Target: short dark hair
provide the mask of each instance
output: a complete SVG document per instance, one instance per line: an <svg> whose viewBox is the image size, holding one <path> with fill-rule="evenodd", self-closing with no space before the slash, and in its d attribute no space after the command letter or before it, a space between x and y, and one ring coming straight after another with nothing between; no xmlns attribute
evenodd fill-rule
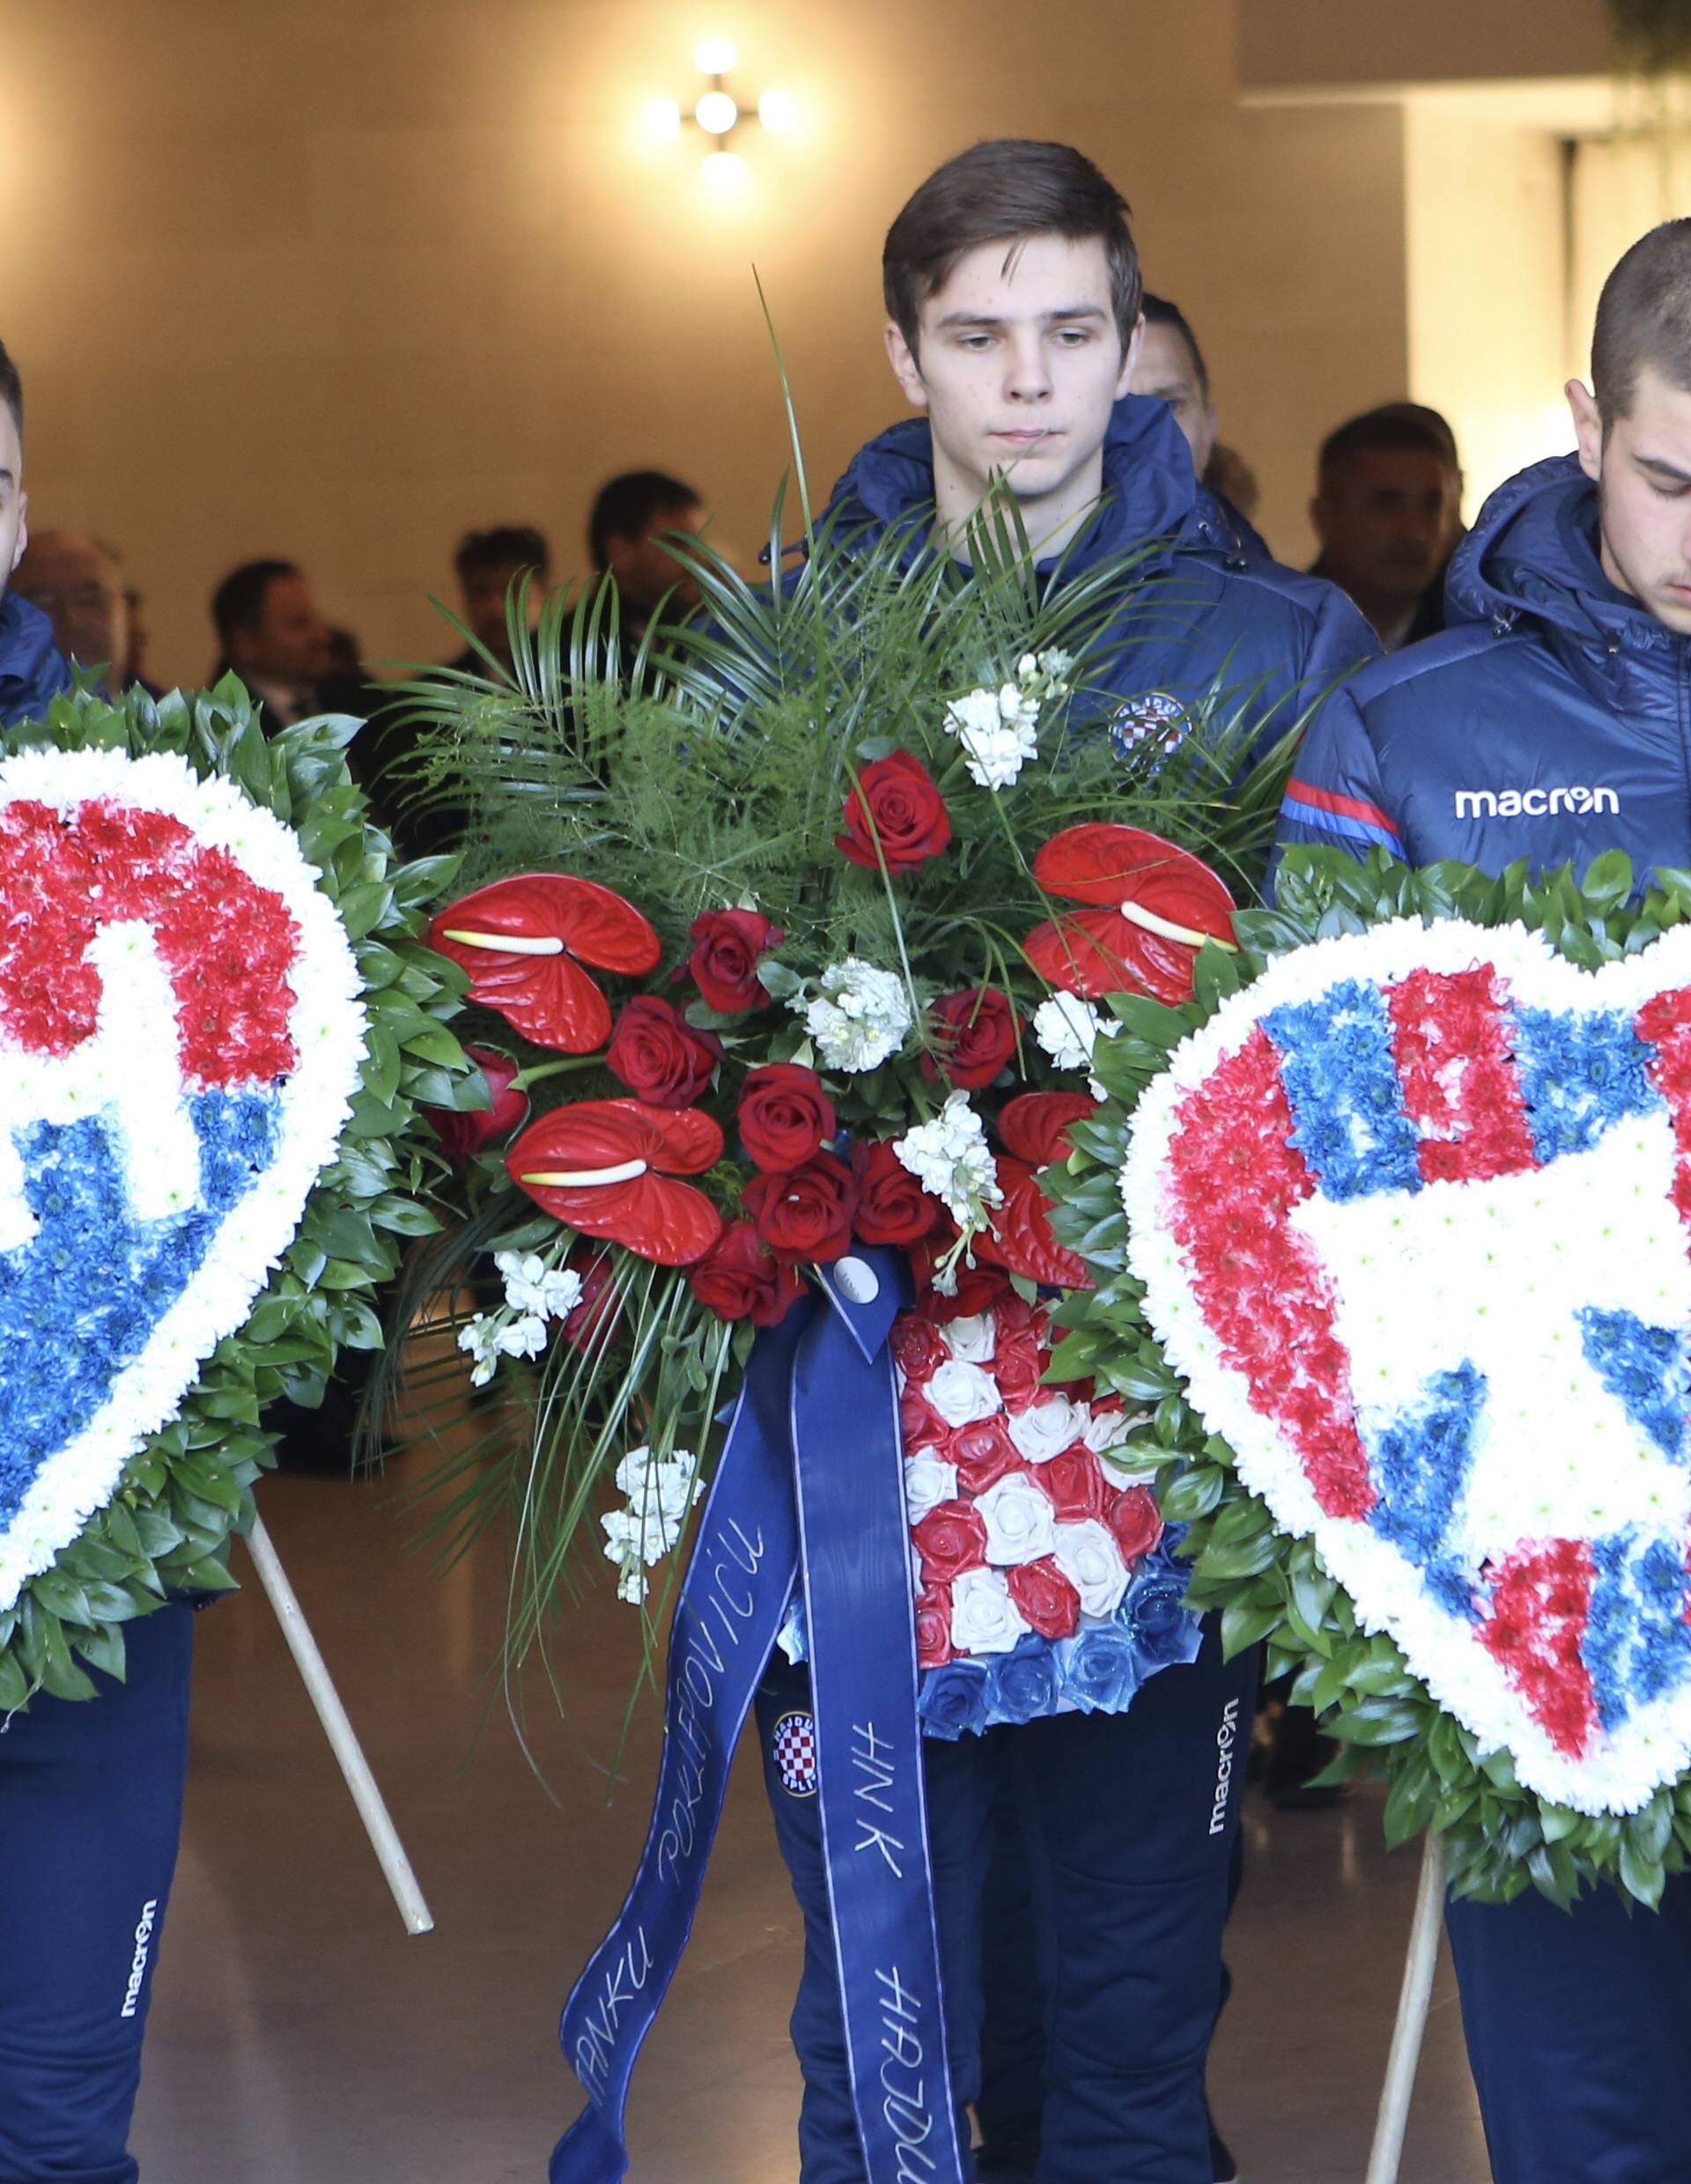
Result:
<svg viewBox="0 0 1691 2184"><path fill-rule="evenodd" d="M658 516L676 513L701 504L701 496L691 485L654 469L622 473L608 481L600 490L593 504L588 521L588 542L594 569L602 572L609 567L609 542L612 538L638 539L646 535Z"/></svg>
<svg viewBox="0 0 1691 2184"><path fill-rule="evenodd" d="M21 443L24 431L24 407L21 379L17 365L4 344L0 343L0 400L9 408Z"/></svg>
<svg viewBox="0 0 1691 2184"><path fill-rule="evenodd" d="M1318 461L1318 479L1324 489L1335 474L1358 458L1369 454L1413 453L1432 454L1446 469L1458 470L1454 439L1446 425L1443 433L1420 417L1409 413L1409 404L1387 404L1355 417L1339 426L1322 443Z"/></svg>
<svg viewBox="0 0 1691 2184"><path fill-rule="evenodd" d="M982 244L1007 241L1012 255L1036 235L1053 233L1071 240L1099 240L1104 247L1110 273L1112 306L1124 351L1140 316L1142 282L1126 200L1090 159L1068 144L1015 138L982 141L943 164L912 196L887 232L882 260L885 306L914 354L919 338L920 306L941 288L963 256Z"/></svg>
<svg viewBox="0 0 1691 2184"><path fill-rule="evenodd" d="M537 528L525 525L501 525L469 532L461 540L453 557L455 572L462 582L473 576L515 565L533 571L543 582L550 573L550 550L546 537Z"/></svg>
<svg viewBox="0 0 1691 2184"><path fill-rule="evenodd" d="M1193 328L1182 311L1171 301L1148 291L1142 297L1141 307L1146 324L1168 327L1175 332L1187 347L1204 399L1207 402L1211 390L1207 365Z"/></svg>
<svg viewBox="0 0 1691 2184"><path fill-rule="evenodd" d="M1598 304L1591 347L1591 383L1606 433L1616 419L1630 414L1640 370L1650 365L1677 388L1691 392L1691 218L1678 218L1655 227L1629 247L1606 277Z"/></svg>
<svg viewBox="0 0 1691 2184"><path fill-rule="evenodd" d="M218 584L211 597L211 615L219 640L225 645L232 632L251 629L262 619L267 592L275 580L299 577L300 572L295 564L277 558L253 560L231 571Z"/></svg>

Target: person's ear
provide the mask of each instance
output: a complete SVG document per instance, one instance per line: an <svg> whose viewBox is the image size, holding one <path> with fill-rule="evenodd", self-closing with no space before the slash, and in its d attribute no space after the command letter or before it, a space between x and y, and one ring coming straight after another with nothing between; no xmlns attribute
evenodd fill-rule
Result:
<svg viewBox="0 0 1691 2184"><path fill-rule="evenodd" d="M1141 312L1126 346L1121 367L1115 387L1115 399L1119 400L1130 391L1132 380L1141 354L1146 322Z"/></svg>
<svg viewBox="0 0 1691 2184"><path fill-rule="evenodd" d="M888 358L894 374L907 400L914 409L926 410L928 405L928 396L915 352L911 348L900 327L895 321L888 321L883 331Z"/></svg>
<svg viewBox="0 0 1691 2184"><path fill-rule="evenodd" d="M1572 416L1581 467L1588 477L1596 482L1601 476L1604 435L1602 419L1594 394L1578 379L1571 379L1563 388Z"/></svg>

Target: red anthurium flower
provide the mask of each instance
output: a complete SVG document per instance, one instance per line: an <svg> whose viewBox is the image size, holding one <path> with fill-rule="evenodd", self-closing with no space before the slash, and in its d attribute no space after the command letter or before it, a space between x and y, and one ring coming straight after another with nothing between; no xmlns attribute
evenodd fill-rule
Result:
<svg viewBox="0 0 1691 2184"><path fill-rule="evenodd" d="M725 1147L721 1130L713 1118L698 1110L668 1110L631 1098L571 1103L550 1110L525 1131L506 1154L506 1169L520 1186L555 1217L585 1235L609 1238L639 1256L663 1265L689 1265L709 1250L721 1232L722 1220L705 1193L672 1177L705 1172L721 1158Z"/></svg>
<svg viewBox="0 0 1691 2184"><path fill-rule="evenodd" d="M1054 987L1094 998L1116 991L1141 991L1170 1004L1191 998L1193 962L1206 939L1213 937L1232 946L1232 898L1218 877L1201 860L1152 833L1110 823L1089 823L1065 830L1043 846L1033 861L1034 878L1045 891L1097 907L1060 918L1038 926L1023 945L1028 962Z"/></svg>
<svg viewBox="0 0 1691 2184"><path fill-rule="evenodd" d="M470 1059L477 1065L488 1085L491 1105L477 1110L455 1110L426 1106L422 1110L448 1159L462 1162L524 1121L529 1110L527 1094L512 1087L520 1069L515 1059L494 1050L471 1045L464 1050Z"/></svg>
<svg viewBox="0 0 1691 2184"><path fill-rule="evenodd" d="M996 1127L1000 1140L1012 1156L1037 1169L1066 1157L1073 1149L1067 1134L1070 1125L1097 1113L1097 1103L1085 1093L1036 1092L1021 1095L1008 1102L1000 1113Z"/></svg>
<svg viewBox="0 0 1691 2184"><path fill-rule="evenodd" d="M648 921L618 894L595 883L565 875L534 874L491 883L437 913L430 927L430 945L470 973L472 999L502 1015L515 1029L539 1044L568 1053L592 1053L604 1043L612 1025L606 996L581 966L641 977L657 966L661 951L658 935Z"/></svg>

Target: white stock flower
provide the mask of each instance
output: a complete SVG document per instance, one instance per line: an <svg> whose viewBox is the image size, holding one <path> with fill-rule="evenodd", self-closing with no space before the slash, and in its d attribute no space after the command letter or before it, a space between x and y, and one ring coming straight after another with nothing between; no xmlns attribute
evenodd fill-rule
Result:
<svg viewBox="0 0 1691 2184"><path fill-rule="evenodd" d="M525 1314L497 1331L494 1339L495 1347L501 1354L517 1357L535 1357L545 1348L547 1338L546 1323L542 1317L531 1313Z"/></svg>
<svg viewBox="0 0 1691 2184"><path fill-rule="evenodd" d="M981 1123L963 1092L952 1092L939 1116L915 1127L893 1143L896 1157L931 1195L940 1199L964 1229L983 1226L986 1209L1001 1202L994 1161Z"/></svg>
<svg viewBox="0 0 1691 2184"><path fill-rule="evenodd" d="M1008 1652L1030 1627L1008 1593L1007 1583L1000 1572L984 1568L964 1572L953 1581L950 1635L954 1646L959 1652L979 1655Z"/></svg>
<svg viewBox="0 0 1691 2184"><path fill-rule="evenodd" d="M955 1428L986 1419L1001 1408L1001 1394L993 1378L978 1364L952 1357L935 1369L923 1388L924 1398L947 1425Z"/></svg>
<svg viewBox="0 0 1691 2184"><path fill-rule="evenodd" d="M1115 1615L1126 1589L1130 1572L1108 1527L1096 1518L1055 1524L1052 1556L1080 1597L1082 1613L1104 1620Z"/></svg>
<svg viewBox="0 0 1691 2184"><path fill-rule="evenodd" d="M682 1517L704 1495L704 1483L697 1478L697 1459L690 1450L677 1449L668 1459L654 1459L648 1445L643 1444L624 1456L615 1472L616 1484L634 1509L656 1509L667 1519Z"/></svg>
<svg viewBox="0 0 1691 2184"><path fill-rule="evenodd" d="M959 1317L941 1324L939 1333L953 1357L972 1363L983 1365L989 1364L996 1353L997 1330L994 1316L989 1313Z"/></svg>
<svg viewBox="0 0 1691 2184"><path fill-rule="evenodd" d="M488 1384L494 1376L500 1353L498 1341L498 1330L488 1315L477 1314L459 1331L456 1345L472 1359L471 1385L480 1387Z"/></svg>
<svg viewBox="0 0 1691 2184"><path fill-rule="evenodd" d="M819 992L809 998L796 996L790 1006L804 1016L806 1027L823 1063L849 1074L862 1074L875 1069L898 1051L915 1020L908 995L900 978L853 956L824 969L818 980Z"/></svg>
<svg viewBox="0 0 1691 2184"><path fill-rule="evenodd" d="M581 1300L584 1286L580 1274L568 1268L549 1268L538 1255L504 1251L495 1254L495 1264L503 1278L506 1300L513 1311L562 1320L567 1317Z"/></svg>
<svg viewBox="0 0 1691 2184"><path fill-rule="evenodd" d="M646 1600L649 1588L643 1568L637 1561L624 1565L619 1575L616 1593L619 1600L632 1605L640 1605Z"/></svg>
<svg viewBox="0 0 1691 2184"><path fill-rule="evenodd" d="M1052 1502L1026 1472L1011 1472L976 1498L975 1505L986 1526L987 1559L996 1567L1030 1563L1052 1552L1054 1543L1055 1522Z"/></svg>
<svg viewBox="0 0 1691 2184"><path fill-rule="evenodd" d="M1059 1070L1077 1070L1089 1067L1097 1038L1107 1031L1100 1013L1081 996L1060 992L1041 1003L1034 1013L1032 1026L1036 1040Z"/></svg>
<svg viewBox="0 0 1691 2184"><path fill-rule="evenodd" d="M908 1522L912 1526L919 1523L935 1507L956 1497L957 1491L957 1472L955 1465L924 1453L905 1461L904 1468L905 1492Z"/></svg>
<svg viewBox="0 0 1691 2184"><path fill-rule="evenodd" d="M1043 1463L1064 1452L1083 1435L1085 1420L1080 1408L1061 1394L1047 1394L1009 1420L1010 1439L1025 1459L1035 1464Z"/></svg>
<svg viewBox="0 0 1691 2184"><path fill-rule="evenodd" d="M946 733L956 738L964 753L966 771L978 785L995 790L1015 782L1026 761L1037 756L1037 702L1026 699L1015 684L1007 684L996 694L987 689L976 690L948 707L943 723Z"/></svg>

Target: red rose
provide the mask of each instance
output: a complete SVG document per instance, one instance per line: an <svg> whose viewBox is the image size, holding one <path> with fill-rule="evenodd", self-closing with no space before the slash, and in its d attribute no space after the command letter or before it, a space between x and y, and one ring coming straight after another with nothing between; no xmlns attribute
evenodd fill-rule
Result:
<svg viewBox="0 0 1691 2184"><path fill-rule="evenodd" d="M759 956L781 944L786 934L759 912L741 909L704 912L690 927L690 937L694 943L688 967L704 1000L719 1014L735 1015L763 1005L771 998L756 973Z"/></svg>
<svg viewBox="0 0 1691 2184"><path fill-rule="evenodd" d="M1097 1457L1082 1445L1076 1445L1033 1469L1033 1475L1052 1502L1058 1521L1068 1522L1102 1518L1105 1512L1105 1484Z"/></svg>
<svg viewBox="0 0 1691 2184"><path fill-rule="evenodd" d="M1008 1411L1017 1414L1032 1407L1043 1391L1043 1376L1049 1363L1049 1354L1041 1345L1036 1334L1027 1328L1007 1332L1001 1312L998 1340L990 1369Z"/></svg>
<svg viewBox="0 0 1691 2184"><path fill-rule="evenodd" d="M853 1155L859 1194L855 1226L860 1240L869 1245L908 1246L918 1243L931 1232L945 1212L939 1201L927 1193L898 1159L890 1140L859 1142Z"/></svg>
<svg viewBox="0 0 1691 2184"><path fill-rule="evenodd" d="M915 1616L919 1667L925 1669L940 1666L956 1657L950 1634L952 1603L949 1585L935 1583L924 1586L917 1597Z"/></svg>
<svg viewBox="0 0 1691 2184"><path fill-rule="evenodd" d="M899 749L863 767L843 809L844 831L835 845L850 861L869 869L897 874L912 869L944 849L951 838L951 823L941 794L925 766L908 751Z"/></svg>
<svg viewBox="0 0 1691 2184"><path fill-rule="evenodd" d="M1163 1533L1163 1519L1152 1489L1142 1485L1127 1488L1116 1496L1106 1510L1105 1521L1124 1558L1129 1566L1156 1548Z"/></svg>
<svg viewBox="0 0 1691 2184"><path fill-rule="evenodd" d="M688 1269L687 1278L697 1296L725 1321L750 1317L757 1327L776 1325L804 1293L805 1283L794 1269L777 1261L764 1247L752 1223L743 1221L730 1225L705 1257Z"/></svg>
<svg viewBox="0 0 1691 2184"><path fill-rule="evenodd" d="M848 1250L856 1192L849 1167L835 1155L820 1153L800 1166L779 1174L760 1174L746 1188L742 1199L764 1241L777 1257L792 1261L830 1261L839 1258Z"/></svg>
<svg viewBox="0 0 1691 2184"><path fill-rule="evenodd" d="M1020 1022L1008 996L998 989L975 987L944 995L929 1005L928 1015L936 1051L922 1055L922 1074L935 1082L942 1075L952 1087L975 1090L990 1085L1015 1057Z"/></svg>
<svg viewBox="0 0 1691 2184"><path fill-rule="evenodd" d="M914 1313L902 1313L894 1326L890 1340L896 1363L908 1383L924 1383L951 1354L934 1326Z"/></svg>
<svg viewBox="0 0 1691 2184"><path fill-rule="evenodd" d="M427 1107L422 1109L448 1159L466 1162L478 1151L521 1125L528 1114L528 1100L522 1091L511 1089L520 1066L513 1058L490 1049L469 1045L464 1051L478 1066L488 1085L491 1104L485 1110L465 1111Z"/></svg>
<svg viewBox="0 0 1691 2184"><path fill-rule="evenodd" d="M1008 1422L1002 1413L953 1430L949 1454L956 1465L960 1486L974 1495L984 1494L1007 1474L1021 1466L1024 1461L1009 1434Z"/></svg>
<svg viewBox="0 0 1691 2184"><path fill-rule="evenodd" d="M1014 1568L1007 1575L1007 1586L1012 1600L1035 1632L1050 1641L1071 1636L1078 1627L1081 1604L1078 1591L1051 1556Z"/></svg>
<svg viewBox="0 0 1691 2184"><path fill-rule="evenodd" d="M957 1575L969 1569L986 1566L986 1533L985 1521L971 1502L955 1500L937 1504L911 1531L920 1555L924 1583L949 1583Z"/></svg>
<svg viewBox="0 0 1691 2184"><path fill-rule="evenodd" d="M835 1136L838 1125L834 1106L816 1071L797 1064L780 1063L763 1066L750 1071L741 1095L737 1120L741 1140L749 1156L761 1170L779 1172L798 1168L816 1155Z"/></svg>
<svg viewBox="0 0 1691 2184"><path fill-rule="evenodd" d="M638 1097L659 1106L680 1109L690 1105L706 1088L722 1049L713 1035L698 1032L684 1023L669 1004L654 997L638 997L625 1005L612 1034L605 1057L607 1068Z"/></svg>
<svg viewBox="0 0 1691 2184"><path fill-rule="evenodd" d="M949 1430L944 1421L915 1387L905 1387L900 1397L900 1429L901 1442L906 1457L927 1450L944 1447L948 1443Z"/></svg>

